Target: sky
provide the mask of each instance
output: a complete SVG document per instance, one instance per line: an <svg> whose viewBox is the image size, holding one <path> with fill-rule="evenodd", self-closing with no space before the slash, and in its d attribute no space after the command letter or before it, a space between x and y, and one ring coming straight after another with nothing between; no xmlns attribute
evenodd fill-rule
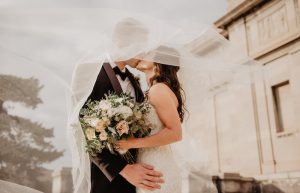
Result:
<svg viewBox="0 0 300 193"><path fill-rule="evenodd" d="M11 74L23 77L36 77L44 87L40 93L43 103L33 110L25 108L22 104L5 103L6 107L12 106L15 108L9 108L9 113L27 117L34 121L41 122L45 127L54 128L55 139L52 141L58 149L65 150L65 156L46 166L52 168L71 165L70 155L66 141L66 97L65 93L70 82L73 69L80 58L78 55L87 49L92 49L97 45L95 40L86 38L91 34L93 38L97 34L101 37L101 22L104 20L109 20L114 14L113 10L110 14L105 15L98 13L96 8L107 8L120 10L129 12L146 14L166 20L178 21L183 19L191 21L197 24L211 24L226 13L227 5L225 0L143 0L61 0L0 0L0 74ZM60 27L61 30L59 34L51 30L53 26ZM78 26L82 26L83 30L77 30ZM74 42L82 42L78 45Z"/></svg>
<svg viewBox="0 0 300 193"><path fill-rule="evenodd" d="M190 19L194 21L206 22L210 23L214 21L225 13L227 7L226 0L190 0L186 1L182 0L154 0L150 1L144 0L41 0L1 0L0 5L2 7L8 8L23 7L29 8L36 7L54 7L93 8L97 7L102 8L112 8L137 12L140 12L152 15L155 15L162 18L175 19L185 18Z"/></svg>

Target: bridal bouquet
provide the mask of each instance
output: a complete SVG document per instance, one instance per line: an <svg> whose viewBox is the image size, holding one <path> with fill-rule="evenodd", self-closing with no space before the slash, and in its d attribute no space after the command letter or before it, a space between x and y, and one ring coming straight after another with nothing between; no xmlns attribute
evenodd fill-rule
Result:
<svg viewBox="0 0 300 193"><path fill-rule="evenodd" d="M116 150L114 147L114 143L119 140L131 137L144 137L150 134L151 128L145 118L149 111L150 106L148 102L136 103L135 102L130 95L124 94L120 96L112 93L108 93L103 100L97 101L88 101L85 108L81 109L80 114L81 115L80 122L85 135L87 144L86 149L90 155L95 156L105 148L109 149L111 153L118 153L125 157L128 162L132 161L132 157L128 151L129 150Z"/></svg>

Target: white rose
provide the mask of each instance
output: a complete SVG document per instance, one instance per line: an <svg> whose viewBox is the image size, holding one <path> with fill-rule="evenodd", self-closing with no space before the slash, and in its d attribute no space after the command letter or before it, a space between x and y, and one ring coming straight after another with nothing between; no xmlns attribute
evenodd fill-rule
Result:
<svg viewBox="0 0 300 193"><path fill-rule="evenodd" d="M99 136L99 138L102 142L103 141L107 140L108 136L106 132L104 131L102 131Z"/></svg>
<svg viewBox="0 0 300 193"><path fill-rule="evenodd" d="M89 118L88 121L89 125L93 127L96 127L98 123L100 120L101 119L95 118Z"/></svg>
<svg viewBox="0 0 300 193"><path fill-rule="evenodd" d="M130 108L127 106L120 106L118 109L118 113L124 116L125 119L128 118L128 117L133 115L133 113L131 109L132 108Z"/></svg>
<svg viewBox="0 0 300 193"><path fill-rule="evenodd" d="M109 101L105 100L101 100L99 104L99 108L102 110L106 111L111 108L111 105Z"/></svg>
<svg viewBox="0 0 300 193"><path fill-rule="evenodd" d="M92 140L92 139L96 138L95 131L93 128L89 127L90 128L87 128L85 132L86 136L88 139L88 140Z"/></svg>
<svg viewBox="0 0 300 193"><path fill-rule="evenodd" d="M117 109L113 108L111 108L107 110L107 113L108 117L112 117L117 113Z"/></svg>

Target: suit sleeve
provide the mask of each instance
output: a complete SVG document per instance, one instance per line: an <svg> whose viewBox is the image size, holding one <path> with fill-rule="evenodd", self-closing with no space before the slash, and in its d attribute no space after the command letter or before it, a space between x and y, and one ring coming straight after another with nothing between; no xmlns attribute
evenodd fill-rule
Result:
<svg viewBox="0 0 300 193"><path fill-rule="evenodd" d="M99 153L97 157L91 156L90 155L90 160L99 168L108 179L110 182L114 180L114 179L127 164L127 162L122 158L119 155L111 154L109 150L105 149L103 149L102 153Z"/></svg>

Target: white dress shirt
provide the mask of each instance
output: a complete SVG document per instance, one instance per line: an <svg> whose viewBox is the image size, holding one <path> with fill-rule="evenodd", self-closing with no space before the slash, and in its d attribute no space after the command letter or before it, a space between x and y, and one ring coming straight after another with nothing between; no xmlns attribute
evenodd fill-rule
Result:
<svg viewBox="0 0 300 193"><path fill-rule="evenodd" d="M127 76L126 79L123 81L120 76L121 75L116 74L116 76L119 82L124 93L130 94L130 97L131 95L134 99L134 100L136 99L135 95L135 91L133 86L132 86L131 82ZM126 71L126 68L125 67L124 69L120 71L124 72Z"/></svg>

